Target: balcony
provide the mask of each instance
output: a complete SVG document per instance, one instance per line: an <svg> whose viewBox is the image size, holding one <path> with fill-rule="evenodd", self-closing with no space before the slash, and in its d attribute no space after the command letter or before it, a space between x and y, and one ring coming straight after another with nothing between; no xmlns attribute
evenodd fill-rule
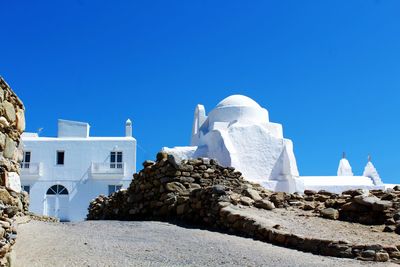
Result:
<svg viewBox="0 0 400 267"><path fill-rule="evenodd" d="M107 178L120 177L124 177L126 172L126 167L125 163L94 163L94 161L91 165L91 173L92 177L97 178Z"/></svg>
<svg viewBox="0 0 400 267"><path fill-rule="evenodd" d="M24 178L32 178L39 177L43 175L43 164L41 163L26 163L26 162L21 164L21 176Z"/></svg>

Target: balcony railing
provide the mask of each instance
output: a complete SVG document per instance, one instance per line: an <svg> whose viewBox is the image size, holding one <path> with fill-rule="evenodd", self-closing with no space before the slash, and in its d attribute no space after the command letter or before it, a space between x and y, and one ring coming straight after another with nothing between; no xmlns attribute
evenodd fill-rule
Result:
<svg viewBox="0 0 400 267"><path fill-rule="evenodd" d="M105 177L120 176L124 176L125 174L125 170L126 168L125 163L95 163L93 162L91 166L91 172L92 176L101 176Z"/></svg>
<svg viewBox="0 0 400 267"><path fill-rule="evenodd" d="M21 175L24 177L37 177L42 176L43 167L42 163L22 163L21 166Z"/></svg>

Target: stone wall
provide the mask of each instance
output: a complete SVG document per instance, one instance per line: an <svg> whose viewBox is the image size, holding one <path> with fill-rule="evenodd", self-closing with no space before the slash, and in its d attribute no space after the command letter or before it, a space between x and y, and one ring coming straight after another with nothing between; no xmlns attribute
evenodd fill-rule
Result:
<svg viewBox="0 0 400 267"><path fill-rule="evenodd" d="M361 190L352 190L346 191L339 195L324 191L316 192L310 190L306 190L302 209L313 209L321 214L321 216L331 219L353 222L369 225L386 225L385 231L390 232L395 232L400 234L400 187L396 187L392 190L390 189L386 191L378 190L365 191Z"/></svg>
<svg viewBox="0 0 400 267"><path fill-rule="evenodd" d="M6 82L0 76L0 178L0 266L6 266L10 265L12 248L15 242L17 234L16 227L16 216L23 214L28 211L29 200L26 192L21 192L20 175L20 162L22 159L22 146L20 137L25 129L25 123L24 106L22 102L12 90Z"/></svg>
<svg viewBox="0 0 400 267"><path fill-rule="evenodd" d="M245 206L268 210L288 207L305 210L312 210L316 215L336 219L340 218L345 219L354 218L356 214L350 214L340 210L338 205L344 206L359 199L367 200L370 196L361 191L350 191L343 195L338 195L323 191L317 192L307 191L305 195L296 194L276 193L267 190L259 185L246 181L239 172L232 168L220 167L215 160L206 159L186 160L178 163L173 156L162 153L158 153L156 162L147 161L143 163L144 169L135 175L129 189L114 193L110 196L100 196L89 204L88 220L110 219L127 220L164 220L181 221L195 225L201 225L259 239L271 243L313 253L339 257L356 258L367 260L383 261L400 259L399 247L393 246L351 244L345 241L325 240L317 238L307 238L275 228L275 226L266 224L255 218L245 214L235 207ZM391 193L377 192L373 193L387 199L386 193L396 197L389 207L386 202L381 202L376 199L371 209L364 212L371 212L372 216L385 214L384 221L379 219L373 222L381 223L396 219L396 205L400 191L395 190ZM338 214L331 217L327 215L329 209Z"/></svg>
<svg viewBox="0 0 400 267"><path fill-rule="evenodd" d="M182 165L176 162L174 157L161 152L157 156L157 162L148 161L144 162L144 168L141 172L134 174L134 178L128 190L122 190L109 197L101 196L91 203L89 210L88 219L123 219L127 220L140 219L167 219L176 218L196 222L200 220L210 225L218 226L218 202L224 199L251 205L255 202L245 195L257 195L260 200L266 197L270 192L257 185L243 179L240 172L236 172L233 168L224 168L218 165L215 160L204 159L184 161Z"/></svg>

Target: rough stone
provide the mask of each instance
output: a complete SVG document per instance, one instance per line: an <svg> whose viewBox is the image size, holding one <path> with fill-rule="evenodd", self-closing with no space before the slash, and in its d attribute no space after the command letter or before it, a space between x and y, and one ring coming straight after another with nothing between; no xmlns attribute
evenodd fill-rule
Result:
<svg viewBox="0 0 400 267"><path fill-rule="evenodd" d="M16 118L17 122L16 126L18 131L21 133L23 133L25 130L26 125L25 118L25 114L23 110L19 108L16 114Z"/></svg>
<svg viewBox="0 0 400 267"><path fill-rule="evenodd" d="M16 149L16 145L15 143L10 137L6 136L5 148L3 152L4 157L7 158L11 159L15 156L14 155Z"/></svg>
<svg viewBox="0 0 400 267"><path fill-rule="evenodd" d="M259 194L256 190L248 188L248 189L245 190L246 195L251 198L255 201L257 201L262 200L261 196Z"/></svg>
<svg viewBox="0 0 400 267"><path fill-rule="evenodd" d="M0 132L0 147L1 151L4 151L6 143L6 136L5 134Z"/></svg>
<svg viewBox="0 0 400 267"><path fill-rule="evenodd" d="M4 110L5 115L9 123L14 123L16 119L16 114L14 105L7 101L5 101L2 103L2 107Z"/></svg>
<svg viewBox="0 0 400 267"><path fill-rule="evenodd" d="M155 164L154 161L147 160L145 161L144 161L142 165L144 166L142 167L146 167L145 168L149 166L151 166Z"/></svg>
<svg viewBox="0 0 400 267"><path fill-rule="evenodd" d="M254 200L248 197L244 196L243 195L240 199L240 200L243 205L250 206L253 204Z"/></svg>
<svg viewBox="0 0 400 267"><path fill-rule="evenodd" d="M313 190L305 190L304 193L306 196L312 196L316 194L317 192Z"/></svg>
<svg viewBox="0 0 400 267"><path fill-rule="evenodd" d="M375 260L379 262L385 262L389 261L390 258L388 253L384 252L377 252L375 255Z"/></svg>
<svg viewBox="0 0 400 267"><path fill-rule="evenodd" d="M186 190L185 185L184 187L181 183L177 182L170 182L172 183L167 183L165 187L168 191L177 192L182 192Z"/></svg>
<svg viewBox="0 0 400 267"><path fill-rule="evenodd" d="M0 127L4 129L5 128L9 127L10 124L9 123L5 117L1 116L0 119Z"/></svg>
<svg viewBox="0 0 400 267"><path fill-rule="evenodd" d="M213 193L219 195L224 195L226 194L225 187L222 185L216 185L212 187Z"/></svg>
<svg viewBox="0 0 400 267"><path fill-rule="evenodd" d="M258 200L254 202L254 206L258 208L269 210L271 210L275 209L275 205L271 201L265 200Z"/></svg>
<svg viewBox="0 0 400 267"><path fill-rule="evenodd" d="M14 199L13 198L10 194L7 189L3 188L0 188L0 202L1 200L4 204L9 205L15 203Z"/></svg>
<svg viewBox="0 0 400 267"><path fill-rule="evenodd" d="M366 206L370 207L371 206L375 203L379 201L380 199L375 196L367 196L360 195L362 196L355 196L354 199L356 203Z"/></svg>
<svg viewBox="0 0 400 267"><path fill-rule="evenodd" d="M324 209L320 211L322 216L329 219L336 220L339 218L339 211L335 209L331 208L328 208Z"/></svg>

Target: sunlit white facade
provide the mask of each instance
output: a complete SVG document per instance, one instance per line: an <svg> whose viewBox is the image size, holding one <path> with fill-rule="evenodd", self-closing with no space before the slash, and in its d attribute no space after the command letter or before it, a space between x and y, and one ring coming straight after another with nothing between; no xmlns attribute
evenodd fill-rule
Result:
<svg viewBox="0 0 400 267"><path fill-rule="evenodd" d="M132 122L128 120L125 126L125 136L119 137L90 137L90 127L87 123L58 120L58 137L40 137L35 133L24 133L22 137L24 153L24 158L21 164L21 185L30 195L30 212L57 217L64 221L79 221L85 219L90 201L101 194L107 195L118 189L128 187L136 168L136 141L132 134Z"/></svg>

